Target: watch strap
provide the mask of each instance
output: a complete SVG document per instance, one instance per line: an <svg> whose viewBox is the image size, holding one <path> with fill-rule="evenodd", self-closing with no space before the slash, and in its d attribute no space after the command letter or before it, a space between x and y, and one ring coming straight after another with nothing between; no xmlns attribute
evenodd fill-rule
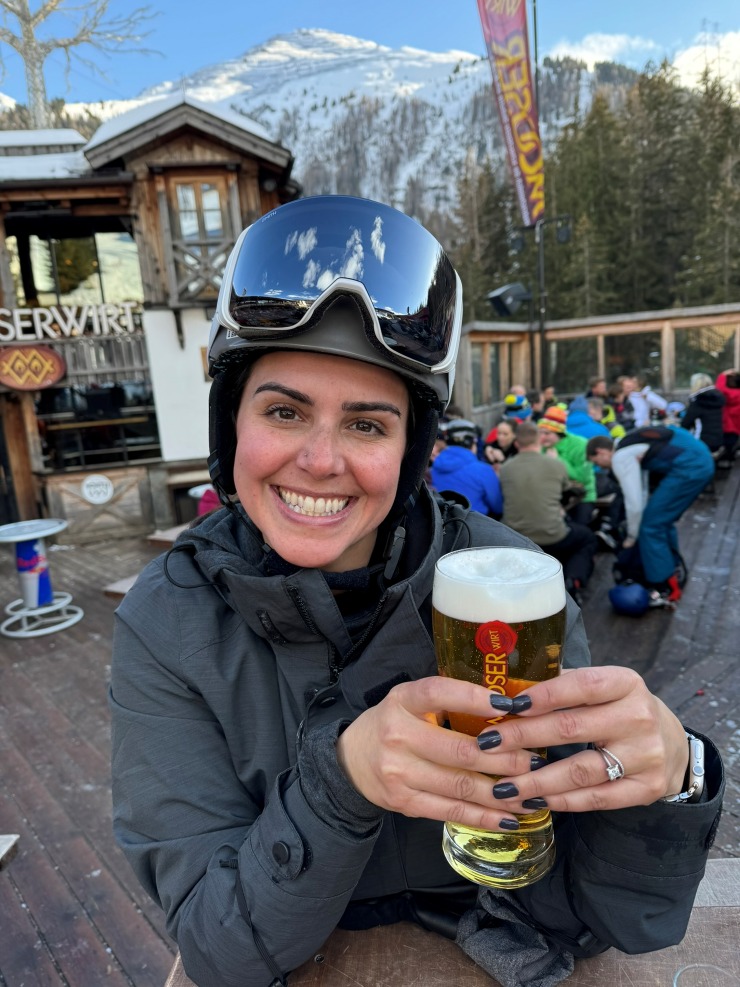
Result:
<svg viewBox="0 0 740 987"><path fill-rule="evenodd" d="M703 793L705 778L704 753L704 741L685 731L689 746L689 759L687 771L684 783L684 790L679 793L662 797L659 801L668 803L677 804L695 803L699 801Z"/></svg>

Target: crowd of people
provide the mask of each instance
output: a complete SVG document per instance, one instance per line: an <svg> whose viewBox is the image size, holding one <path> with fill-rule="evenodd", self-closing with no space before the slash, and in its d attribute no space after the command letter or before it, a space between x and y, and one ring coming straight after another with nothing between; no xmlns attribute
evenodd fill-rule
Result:
<svg viewBox="0 0 740 987"><path fill-rule="evenodd" d="M601 548L617 553L631 573L637 571L649 594L650 606L675 606L682 593L677 571L680 561L675 522L712 480L717 468L730 468L735 457L740 429L740 372L733 369L720 373L715 381L703 371L692 374L688 402L670 402L635 376L620 376L610 387L604 377L592 376L583 392L568 401L559 401L552 385L529 394L522 385L512 386L504 399L500 420L485 437L459 407L451 406L441 424L427 477L435 490L465 497L473 509L488 514L529 538L562 562L568 591L579 604L594 567L594 556Z"/></svg>

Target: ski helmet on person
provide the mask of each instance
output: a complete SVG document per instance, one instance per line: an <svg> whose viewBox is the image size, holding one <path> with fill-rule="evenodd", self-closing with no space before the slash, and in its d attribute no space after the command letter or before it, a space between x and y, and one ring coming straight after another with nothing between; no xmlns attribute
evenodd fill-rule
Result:
<svg viewBox="0 0 740 987"><path fill-rule="evenodd" d="M226 264L208 344L208 367L213 380L210 397L210 470L212 481L223 497L234 494L235 419L247 366L264 352L285 349L340 355L393 370L406 380L411 398L413 425L394 507L414 496L421 484L442 411L450 401L462 321L462 285L439 241L415 220L384 204L356 197L328 195L296 200L272 210L241 233Z"/></svg>
<svg viewBox="0 0 740 987"><path fill-rule="evenodd" d="M440 433L442 437L448 444L463 446L467 448L472 447L473 443L478 441L479 437L478 431L474 422L464 419L454 419L440 425Z"/></svg>

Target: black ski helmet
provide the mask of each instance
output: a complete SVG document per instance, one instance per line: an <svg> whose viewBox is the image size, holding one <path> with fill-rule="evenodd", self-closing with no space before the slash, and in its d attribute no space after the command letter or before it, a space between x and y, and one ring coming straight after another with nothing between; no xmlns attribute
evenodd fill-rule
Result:
<svg viewBox="0 0 740 987"><path fill-rule="evenodd" d="M439 242L417 222L389 206L361 198L328 195L300 199L275 209L241 233L226 265L208 345L208 367L213 380L210 397L210 445L209 468L213 482L222 497L235 494L233 470L236 441L235 421L246 367L263 352L285 349L324 353L356 359L393 370L404 378L410 391L413 413L413 430L402 467L393 514L415 496L422 481L441 415L450 400L462 320L462 285Z"/></svg>

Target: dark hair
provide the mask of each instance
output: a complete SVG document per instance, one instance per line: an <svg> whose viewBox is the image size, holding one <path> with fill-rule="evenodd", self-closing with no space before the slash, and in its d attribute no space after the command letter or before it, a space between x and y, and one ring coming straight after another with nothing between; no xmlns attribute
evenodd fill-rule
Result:
<svg viewBox="0 0 740 987"><path fill-rule="evenodd" d="M586 447L586 456L589 460L595 455L598 450L613 450L614 444L613 440L607 436L598 435L596 436L592 436L588 441Z"/></svg>

